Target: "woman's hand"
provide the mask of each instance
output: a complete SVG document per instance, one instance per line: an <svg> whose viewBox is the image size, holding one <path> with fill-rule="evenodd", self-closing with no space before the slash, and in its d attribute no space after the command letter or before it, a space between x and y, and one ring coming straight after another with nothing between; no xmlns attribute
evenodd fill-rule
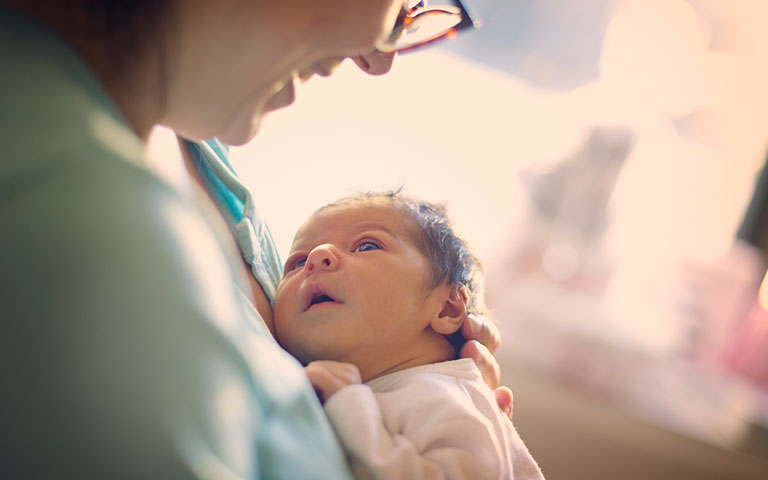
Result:
<svg viewBox="0 0 768 480"><path fill-rule="evenodd" d="M326 360L310 362L305 368L305 372L308 377L320 400L323 404L335 393L342 388L349 385L362 383L361 376L358 367L352 364Z"/></svg>
<svg viewBox="0 0 768 480"><path fill-rule="evenodd" d="M512 415L513 397L510 389L503 386L499 387L500 371L499 365L492 353L500 345L501 337L497 324L485 316L468 314L461 327L461 332L466 341L460 352L460 358L471 358L477 365L486 384L495 391L496 400L501 410L511 419Z"/></svg>

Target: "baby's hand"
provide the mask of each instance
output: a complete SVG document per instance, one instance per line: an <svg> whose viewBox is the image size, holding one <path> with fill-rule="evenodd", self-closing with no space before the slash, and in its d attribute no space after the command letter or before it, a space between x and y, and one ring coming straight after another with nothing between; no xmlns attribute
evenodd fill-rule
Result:
<svg viewBox="0 0 768 480"><path fill-rule="evenodd" d="M355 384L361 384L362 380L358 367L352 364L326 360L317 361L311 362L305 367L305 371L321 402L324 404L332 395L345 386Z"/></svg>

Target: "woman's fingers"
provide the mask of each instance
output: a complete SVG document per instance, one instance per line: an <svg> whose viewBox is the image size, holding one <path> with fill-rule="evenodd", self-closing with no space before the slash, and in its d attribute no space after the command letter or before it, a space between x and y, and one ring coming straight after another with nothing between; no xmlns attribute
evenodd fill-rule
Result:
<svg viewBox="0 0 768 480"><path fill-rule="evenodd" d="M513 416L513 396L512 392L508 387L504 386L500 386L495 389L494 392L497 403L501 411L511 420Z"/></svg>
<svg viewBox="0 0 768 480"><path fill-rule="evenodd" d="M483 315L479 315L469 314L462 325L461 332L465 339L470 340L475 340L484 345L490 352L494 352L500 344L501 340L501 335L499 330L497 324L488 317Z"/></svg>
<svg viewBox="0 0 768 480"><path fill-rule="evenodd" d="M471 358L476 364L482 375L484 382L491 388L495 388L498 386L500 377L500 369L498 363L489 350L479 342L475 340L468 340L461 349L460 354L460 358Z"/></svg>

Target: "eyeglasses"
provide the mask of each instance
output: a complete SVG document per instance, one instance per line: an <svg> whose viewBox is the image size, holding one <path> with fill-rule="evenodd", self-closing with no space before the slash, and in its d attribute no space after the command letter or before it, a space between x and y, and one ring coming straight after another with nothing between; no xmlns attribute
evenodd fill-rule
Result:
<svg viewBox="0 0 768 480"><path fill-rule="evenodd" d="M481 22L477 17L473 18L460 0L406 0L403 11L397 20L394 28L389 37L378 45L377 49L386 53L402 53L414 50L440 40L455 38L460 30L471 28L479 28Z"/></svg>

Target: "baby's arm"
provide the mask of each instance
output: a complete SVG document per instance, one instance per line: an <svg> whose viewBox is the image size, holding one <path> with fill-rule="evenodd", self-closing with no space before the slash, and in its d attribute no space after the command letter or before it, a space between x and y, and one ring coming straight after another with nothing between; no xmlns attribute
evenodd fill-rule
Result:
<svg viewBox="0 0 768 480"><path fill-rule="evenodd" d="M353 365L330 362L314 362L307 367L307 373L325 406L326 412L348 455L353 470L358 479L488 479L507 478L511 473L507 467L509 460L508 439L499 436L491 421L475 408L469 398L457 399L455 395L464 396L459 392L450 390L437 383L424 385L415 392L392 400L403 404L409 418L385 419L374 393L368 386L360 384L359 374Z"/></svg>

